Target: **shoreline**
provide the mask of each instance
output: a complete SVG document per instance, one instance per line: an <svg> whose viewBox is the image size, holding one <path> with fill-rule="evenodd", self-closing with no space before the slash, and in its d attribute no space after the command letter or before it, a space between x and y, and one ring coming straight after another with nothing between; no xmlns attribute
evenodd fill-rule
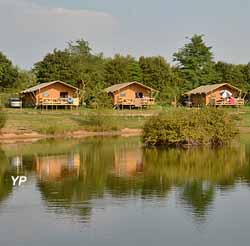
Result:
<svg viewBox="0 0 250 246"><path fill-rule="evenodd" d="M54 138L58 139L63 138L83 138L87 137L104 136L117 136L126 137L137 136L141 136L142 132L142 129L123 128L123 129L115 131L108 131L98 132L82 130L79 130L71 132L58 134L41 134L37 132L33 131L32 132L18 133L13 132L7 133L1 133L0 136L0 142L4 144L7 143L29 142L35 142L44 139Z"/></svg>
<svg viewBox="0 0 250 246"><path fill-rule="evenodd" d="M44 139L48 139L55 138L53 139L74 138L84 138L88 137L105 136L119 136L124 137L141 136L142 134L142 129L140 128L123 128L123 129L115 131L101 131L103 132L95 131L79 130L66 133L54 134L42 134L35 131L27 132L23 133L9 132L0 133L0 142L1 144L10 143L29 143L38 141ZM240 133L243 134L250 134L250 127L238 127Z"/></svg>

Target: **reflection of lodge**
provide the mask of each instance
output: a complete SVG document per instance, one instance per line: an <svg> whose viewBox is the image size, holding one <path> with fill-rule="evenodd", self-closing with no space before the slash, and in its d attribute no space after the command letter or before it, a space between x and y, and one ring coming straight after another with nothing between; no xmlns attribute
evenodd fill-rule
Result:
<svg viewBox="0 0 250 246"><path fill-rule="evenodd" d="M19 166L23 161L23 169L28 172L36 166L37 174L42 179L38 186L42 196L50 210L59 213L68 213L81 216L81 221L89 221L91 217L91 212L94 202L87 202L98 198L102 199L106 192L114 198L128 197L133 196L152 200L152 198L163 199L164 204L168 194L172 191L176 191L175 199L198 219L197 222L203 222L213 205L217 189L230 189L240 178L250 184L250 174L249 155L250 149L248 145L222 147L217 149L203 148L196 148L188 150L179 149L147 148L141 149L138 144L130 144L132 140L123 140L122 146L115 138L111 144L107 140L93 139L90 144L81 144L80 153L67 153L66 151L73 148L70 143L60 152L65 154L56 154L44 156L41 152L36 152L37 157L32 156L14 157L11 162L14 167ZM0 201L6 198L12 189L11 178L9 184L4 182L4 174L0 180ZM9 177L11 175L6 171L2 171ZM53 145L58 148L58 144L53 144ZM80 165L81 156L81 170Z"/></svg>
<svg viewBox="0 0 250 246"><path fill-rule="evenodd" d="M118 176L132 176L139 172L142 172L143 170L142 154L140 149L136 149L134 150L129 150L115 153L115 174Z"/></svg>
<svg viewBox="0 0 250 246"><path fill-rule="evenodd" d="M18 156L14 156L10 158L10 162L12 167L15 169L16 169L17 173L23 169L23 157L20 155L16 155Z"/></svg>
<svg viewBox="0 0 250 246"><path fill-rule="evenodd" d="M80 157L79 153L71 153L67 155L40 156L36 158L36 166L37 172L41 180L42 179L46 179L51 180L60 179L64 177L78 175L80 164Z"/></svg>

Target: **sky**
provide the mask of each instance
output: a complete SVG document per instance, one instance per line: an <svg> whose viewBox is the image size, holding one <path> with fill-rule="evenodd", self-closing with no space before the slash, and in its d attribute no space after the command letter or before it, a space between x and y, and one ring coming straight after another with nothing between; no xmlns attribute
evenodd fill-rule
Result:
<svg viewBox="0 0 250 246"><path fill-rule="evenodd" d="M55 48L60 49L66 48L67 42L82 38L89 41L94 53L103 52L105 56L112 56L117 53L128 54L138 57L142 55L146 56L161 55L165 57L168 62L172 62L172 55L187 42L187 38L195 34L204 34L207 45L212 46L215 59L232 63L248 63L250 59L250 32L248 26L250 22L250 0L141 0L0 0L0 50L12 60L14 64L22 68L29 69L36 62L42 59L47 53L52 52Z"/></svg>

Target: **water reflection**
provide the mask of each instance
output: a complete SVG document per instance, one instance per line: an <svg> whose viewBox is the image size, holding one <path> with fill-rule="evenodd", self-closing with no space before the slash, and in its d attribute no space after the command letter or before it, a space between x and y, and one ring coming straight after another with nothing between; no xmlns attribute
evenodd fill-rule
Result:
<svg viewBox="0 0 250 246"><path fill-rule="evenodd" d="M6 183L6 178L11 174L17 174L24 173L28 175L36 175L36 181L37 191L40 192L48 210L58 214L68 214L79 217L83 221L90 221L96 199L102 201L108 197L114 200L121 198L125 204L127 199L159 200L167 198L170 192L176 191L178 204L188 210L200 221L205 220L206 216L212 208L218 190L228 191L233 189L237 183L250 183L250 173L249 156L250 146L246 144L232 146L216 149L207 148L186 150L178 149L146 149L142 147L138 138L92 138L87 140L43 141L29 145L22 145L14 147L5 145L0 152L0 202L7 198L12 191L10 179Z"/></svg>
<svg viewBox="0 0 250 246"><path fill-rule="evenodd" d="M36 170L38 177L42 180L49 180L54 181L59 180L68 176L76 176L76 178L79 174L80 162L80 157L79 153L76 153L72 152L65 155L53 155L41 156L37 156L35 161L36 163Z"/></svg>
<svg viewBox="0 0 250 246"><path fill-rule="evenodd" d="M4 201L9 195L12 191L12 184L10 180L8 178L8 167L9 167L7 158L4 152L0 149L0 164L1 162L0 169L0 202Z"/></svg>

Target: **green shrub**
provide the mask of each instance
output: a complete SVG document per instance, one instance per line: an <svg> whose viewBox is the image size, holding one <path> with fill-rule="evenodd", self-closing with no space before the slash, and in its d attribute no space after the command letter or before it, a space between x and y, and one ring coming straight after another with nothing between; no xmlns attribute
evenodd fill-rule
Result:
<svg viewBox="0 0 250 246"><path fill-rule="evenodd" d="M200 145L204 144L219 145L227 142L237 134L237 129L233 117L223 110L214 108L206 108L202 109L178 109L160 114L160 115L151 117L145 124L143 130L143 140L146 145L156 146L157 145L177 146L186 145Z"/></svg>
<svg viewBox="0 0 250 246"><path fill-rule="evenodd" d="M3 128L6 122L7 118L5 113L3 110L2 111L0 107L0 130Z"/></svg>

